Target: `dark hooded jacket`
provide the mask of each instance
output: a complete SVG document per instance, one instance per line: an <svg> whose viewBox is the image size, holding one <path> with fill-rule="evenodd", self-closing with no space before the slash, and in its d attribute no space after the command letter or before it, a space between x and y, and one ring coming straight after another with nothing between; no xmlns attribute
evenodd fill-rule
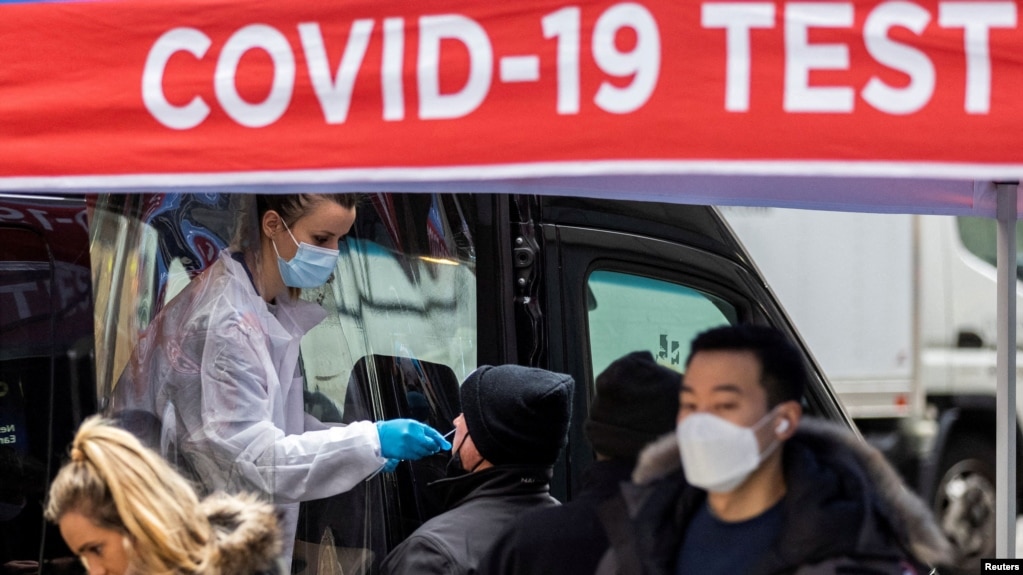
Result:
<svg viewBox="0 0 1023 575"><path fill-rule="evenodd" d="M782 524L777 541L749 575L774 574L818 575L844 573L897 574L928 573L926 566L948 564L951 554L949 545L924 503L908 489L881 453L836 424L805 418L796 435L784 444L783 463L787 489L782 505ZM623 485L623 497L610 502L600 509L611 533L612 546L597 573L672 574L688 521L706 500L706 492L686 484L675 434L667 435L645 449L634 472L632 484ZM615 504L624 511L615 513Z"/></svg>
<svg viewBox="0 0 1023 575"><path fill-rule="evenodd" d="M545 507L524 513L505 530L481 561L478 570L481 575L526 574L591 575L608 547L608 541L597 511L600 503L619 494L621 482L628 481L636 460L616 460L596 461L584 474L581 488L573 500L557 507Z"/></svg>
<svg viewBox="0 0 1023 575"><path fill-rule="evenodd" d="M380 569L384 575L408 574L413 575L450 575L475 573L480 559L507 526L523 512L545 506L557 505L558 501L549 495L549 483L552 473L551 466L527 465L502 465L474 473L436 481L430 484L447 502L446 511L423 524L415 532L388 554Z"/></svg>
<svg viewBox="0 0 1023 575"><path fill-rule="evenodd" d="M281 531L272 505L259 500L253 495L231 495L216 493L203 500L200 505L200 511L209 518L214 533L217 556L214 562L218 575L282 575L285 571L281 559Z"/></svg>

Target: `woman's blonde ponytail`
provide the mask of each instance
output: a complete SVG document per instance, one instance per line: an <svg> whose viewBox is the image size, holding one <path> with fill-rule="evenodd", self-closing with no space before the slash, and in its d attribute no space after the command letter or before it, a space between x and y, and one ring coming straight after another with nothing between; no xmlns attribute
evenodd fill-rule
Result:
<svg viewBox="0 0 1023 575"><path fill-rule="evenodd" d="M135 436L98 417L92 417L82 424L71 446L71 460L59 473L52 485L45 512L47 519L56 522L66 513L75 510L101 527L122 531L129 539L133 550L132 563L137 572L157 575L170 574L217 574L217 549L208 519L200 510L198 499L190 484L183 478L159 455L143 446Z"/></svg>

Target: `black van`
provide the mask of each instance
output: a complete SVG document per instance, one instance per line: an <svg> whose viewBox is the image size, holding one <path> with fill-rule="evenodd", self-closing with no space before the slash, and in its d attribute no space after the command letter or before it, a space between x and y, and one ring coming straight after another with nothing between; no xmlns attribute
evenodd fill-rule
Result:
<svg viewBox="0 0 1023 575"><path fill-rule="evenodd" d="M650 350L662 363L681 369L691 337L708 327L732 322L776 325L800 341L766 285L727 225L713 207L525 195L409 194L366 194L353 230L344 241L334 281L302 294L326 307L330 316L302 341L306 410L326 422L414 416L446 433L459 412L457 386L479 364L516 363L573 374L578 384L568 447L556 466L554 496L569 500L593 455L582 433L595 375L621 354L640 349ZM3 312L2 380L33 391L0 411L4 426L36 422L27 435L33 442L20 467L0 466L5 501L26 501L14 516L0 515L2 534L17 533L17 544L2 544L2 565L15 561L61 563L70 555L52 529L43 534L39 514L46 481L61 463L71 434L83 415L103 408L140 332L168 301L230 243L250 198L237 193L104 195L88 199L90 239L84 234L85 199L72 200L76 229L46 228L32 210L58 215L55 198L36 199L21 212L29 215L2 228L0 298ZM295 573L317 573L325 560L338 563L345 572L374 573L384 554L438 509L423 486L444 471L444 456L400 465L394 474L381 474L345 494L303 505L293 568ZM42 285L54 285L65 256L91 277L72 301L40 297L32 328L8 319L7 310L17 305L8 286L24 283L26 273ZM850 424L848 418L808 353L813 382L805 401L809 413ZM7 336L31 329L48 334L32 351L15 342L29 336ZM8 234L32 238L35 251L15 250ZM17 209L19 199L3 198L0 217ZM95 340L91 336L93 307L96 311Z"/></svg>
<svg viewBox="0 0 1023 575"><path fill-rule="evenodd" d="M77 568L55 527L43 525L42 508L48 482L62 463L61 457L83 417L96 411L96 393L92 356L94 348L93 312L86 204L83 197L37 197L0 194L0 559L0 573L35 573L40 559L59 559L65 570Z"/></svg>

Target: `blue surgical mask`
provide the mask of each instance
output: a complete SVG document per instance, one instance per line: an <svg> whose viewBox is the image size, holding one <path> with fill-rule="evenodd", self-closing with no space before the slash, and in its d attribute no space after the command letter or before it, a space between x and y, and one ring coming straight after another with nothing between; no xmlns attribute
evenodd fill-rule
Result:
<svg viewBox="0 0 1023 575"><path fill-rule="evenodd" d="M278 258L278 265L284 284L289 287L298 288L315 288L324 285L329 279L335 268L340 253L339 250L319 247L304 242L298 243L285 222L285 227L298 249L294 257L289 261L284 260L280 255L275 242L271 240Z"/></svg>

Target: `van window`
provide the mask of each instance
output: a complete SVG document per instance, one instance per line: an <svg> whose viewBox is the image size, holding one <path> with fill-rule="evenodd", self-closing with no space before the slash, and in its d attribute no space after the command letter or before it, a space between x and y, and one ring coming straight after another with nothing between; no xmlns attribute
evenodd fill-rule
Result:
<svg viewBox="0 0 1023 575"><path fill-rule="evenodd" d="M109 397L114 385L127 363L141 333L169 300L216 259L218 252L230 243L248 200L247 196L209 193L187 194L151 194L99 195L90 224L90 250L92 261L97 349L108 350L96 356L97 395L101 400Z"/></svg>
<svg viewBox="0 0 1023 575"><path fill-rule="evenodd" d="M737 322L738 314L733 305L717 297L684 285L618 271L599 270L591 273L588 279L588 331L593 374L599 374L614 360L632 351L647 350L662 364L681 368L689 352L689 343L699 333L711 327Z"/></svg>
<svg viewBox="0 0 1023 575"><path fill-rule="evenodd" d="M993 219L961 216L956 218L960 238L965 248L974 255L993 266L997 266L997 221ZM1016 239L1017 263L1023 263L1023 229L1016 225ZM1017 278L1023 281L1023 266L1018 266L1017 271Z"/></svg>
<svg viewBox="0 0 1023 575"><path fill-rule="evenodd" d="M350 238L342 243L342 256L333 281L320 289L304 290L303 297L318 302L330 312L327 319L311 330L302 341L302 354L307 384L317 392L341 401L345 396L345 389L356 360L374 354L414 358L448 366L460 382L476 367L476 299L473 261L451 255L432 255L401 252L365 238Z"/></svg>

